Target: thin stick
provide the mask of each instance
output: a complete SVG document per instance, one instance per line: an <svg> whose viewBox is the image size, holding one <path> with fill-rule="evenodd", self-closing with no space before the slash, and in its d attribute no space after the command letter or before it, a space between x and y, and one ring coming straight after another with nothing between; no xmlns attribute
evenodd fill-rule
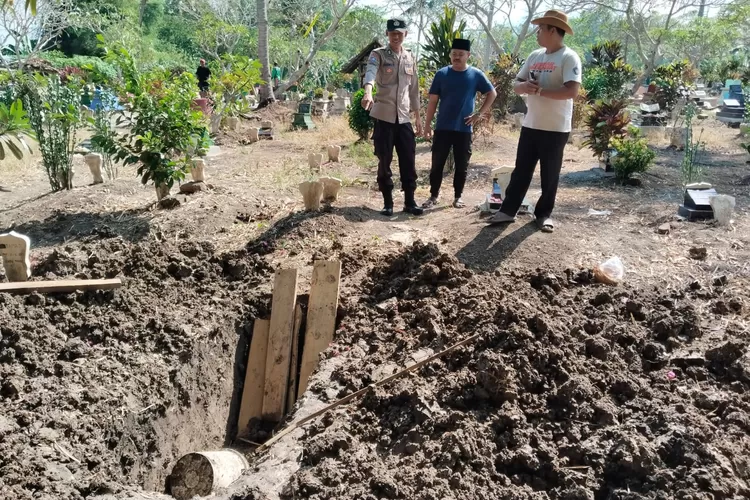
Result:
<svg viewBox="0 0 750 500"><path fill-rule="evenodd" d="M241 441L256 447L261 447L262 445L262 444L246 439L237 437L239 438L236 439L239 441Z"/></svg>
<svg viewBox="0 0 750 500"><path fill-rule="evenodd" d="M373 383L362 389L344 397L316 412L293 423L293 424L271 438L256 449L256 452L263 451L279 439L321 415L331 410L363 395L374 388L388 383L400 377L405 374L415 370L447 354L456 349L469 343L478 338L482 334L475 334L423 360L418 362L403 370L381 380Z"/></svg>

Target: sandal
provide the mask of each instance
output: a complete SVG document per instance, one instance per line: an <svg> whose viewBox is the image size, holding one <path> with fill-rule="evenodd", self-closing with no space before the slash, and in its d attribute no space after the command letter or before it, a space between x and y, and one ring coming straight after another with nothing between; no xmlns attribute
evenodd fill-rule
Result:
<svg viewBox="0 0 750 500"><path fill-rule="evenodd" d="M498 211L495 215L488 220L488 224L493 224L510 223L515 221L515 217L506 214L502 212Z"/></svg>
<svg viewBox="0 0 750 500"><path fill-rule="evenodd" d="M542 232L551 233L554 231L554 221L550 218L544 218L546 219L537 220L537 224L539 228Z"/></svg>
<svg viewBox="0 0 750 500"><path fill-rule="evenodd" d="M435 197L430 197L429 199L422 204L422 208L427 209L435 207L438 203L438 199Z"/></svg>
<svg viewBox="0 0 750 500"><path fill-rule="evenodd" d="M466 205L465 204L461 198L459 197L454 200L453 204L452 204L454 208L465 208Z"/></svg>

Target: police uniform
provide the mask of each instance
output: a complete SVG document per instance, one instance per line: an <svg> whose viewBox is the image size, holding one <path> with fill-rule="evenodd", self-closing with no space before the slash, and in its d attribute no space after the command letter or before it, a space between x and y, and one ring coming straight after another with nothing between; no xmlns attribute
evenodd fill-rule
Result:
<svg viewBox="0 0 750 500"><path fill-rule="evenodd" d="M400 178L405 200L405 211L417 215L422 214L422 209L418 208L414 199L417 177L415 166L416 140L410 117L411 112L418 113L420 106L419 84L415 61L411 51L402 47L401 54L395 53L389 45L371 51L363 84L375 85L374 103L369 114L375 120L373 135L374 153L378 158L377 182L384 199L384 209L382 213L388 215L392 213L393 203L393 184L391 167L394 146L398 157ZM387 31L406 31L406 24L403 20L392 19L387 21Z"/></svg>

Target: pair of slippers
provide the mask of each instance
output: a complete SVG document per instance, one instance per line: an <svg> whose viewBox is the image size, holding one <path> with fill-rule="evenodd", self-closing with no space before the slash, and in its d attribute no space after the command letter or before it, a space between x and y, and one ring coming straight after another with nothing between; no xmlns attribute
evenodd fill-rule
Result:
<svg viewBox="0 0 750 500"><path fill-rule="evenodd" d="M431 198L424 202L421 208L428 209L432 208L438 205L437 198ZM455 208L465 208L466 206L461 198L456 198L451 205Z"/></svg>
<svg viewBox="0 0 750 500"><path fill-rule="evenodd" d="M508 215L502 212L498 211L493 217L489 219L488 224L493 225L508 223L514 222L517 219L513 216ZM555 223L551 218L545 218L543 219L536 219L536 223L539 228L542 232L550 233L554 231Z"/></svg>

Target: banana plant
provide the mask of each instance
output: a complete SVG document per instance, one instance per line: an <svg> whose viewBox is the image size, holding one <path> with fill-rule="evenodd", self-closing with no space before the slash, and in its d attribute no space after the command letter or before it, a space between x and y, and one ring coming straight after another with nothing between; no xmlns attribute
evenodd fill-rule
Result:
<svg viewBox="0 0 750 500"><path fill-rule="evenodd" d="M25 5L25 7L28 11L30 8L32 15L36 15L37 9L37 0L26 0ZM4 8L7 4L13 5L13 0L3 0L2 7Z"/></svg>
<svg viewBox="0 0 750 500"><path fill-rule="evenodd" d="M19 160L23 158L25 152L32 152L25 140L26 137L33 138L34 136L30 123L22 104L20 99L12 103L8 108L4 103L0 103L0 161L5 160L7 149Z"/></svg>

